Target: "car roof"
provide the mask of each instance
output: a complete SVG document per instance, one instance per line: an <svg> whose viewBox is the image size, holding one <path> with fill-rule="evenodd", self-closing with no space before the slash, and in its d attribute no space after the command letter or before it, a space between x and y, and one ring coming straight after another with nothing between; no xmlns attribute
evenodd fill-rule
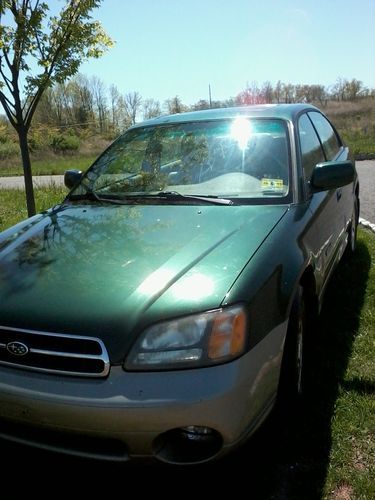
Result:
<svg viewBox="0 0 375 500"><path fill-rule="evenodd" d="M180 123L194 121L201 121L236 118L236 116L276 118L293 121L298 114L304 110L308 110L321 111L317 108L309 104L299 103L291 104L270 104L224 108L219 108L181 113L171 115L161 116L145 121L134 126L131 128L171 123Z"/></svg>

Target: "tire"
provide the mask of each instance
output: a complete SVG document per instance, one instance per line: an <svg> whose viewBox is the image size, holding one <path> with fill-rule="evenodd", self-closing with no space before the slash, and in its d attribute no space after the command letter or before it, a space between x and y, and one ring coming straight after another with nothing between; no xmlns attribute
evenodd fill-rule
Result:
<svg viewBox="0 0 375 500"><path fill-rule="evenodd" d="M278 398L282 405L290 403L294 404L299 402L306 391L306 371L307 351L306 347L307 343L307 306L306 299L303 288L299 285L291 310L286 338L284 346L284 350L281 368Z"/></svg>
<svg viewBox="0 0 375 500"><path fill-rule="evenodd" d="M346 253L348 257L352 256L355 252L357 243L357 233L359 214L359 202L357 196L354 203L352 216L348 232L348 240L346 249Z"/></svg>

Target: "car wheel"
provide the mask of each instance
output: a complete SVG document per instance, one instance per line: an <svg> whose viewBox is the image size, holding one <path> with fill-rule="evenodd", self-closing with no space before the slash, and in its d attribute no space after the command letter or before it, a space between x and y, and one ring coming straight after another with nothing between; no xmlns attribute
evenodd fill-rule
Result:
<svg viewBox="0 0 375 500"><path fill-rule="evenodd" d="M347 248L347 252L348 256L353 255L355 251L356 248L357 238L358 219L359 215L359 207L358 198L356 198L354 204L352 216L349 228Z"/></svg>
<svg viewBox="0 0 375 500"><path fill-rule="evenodd" d="M279 389L279 398L281 402L297 402L305 392L306 388L306 353L307 331L307 304L303 288L299 286L290 314L288 329L284 346L284 351L281 369Z"/></svg>

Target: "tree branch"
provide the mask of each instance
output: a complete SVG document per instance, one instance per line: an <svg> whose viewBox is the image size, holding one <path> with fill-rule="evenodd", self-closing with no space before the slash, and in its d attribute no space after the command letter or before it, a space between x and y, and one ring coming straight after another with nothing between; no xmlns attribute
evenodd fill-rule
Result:
<svg viewBox="0 0 375 500"><path fill-rule="evenodd" d="M76 14L79 10L79 2L76 6L72 12L69 19L68 18L68 23L66 28L62 35L62 39L60 43L55 50L54 56L51 63L51 69L53 69L61 52L63 48L69 39L71 35L71 29L73 25L77 20L76 18ZM58 32L61 28L61 24L59 24L56 31L56 35ZM71 0L70 5L74 5L74 0ZM56 36L56 40L58 37Z"/></svg>
<svg viewBox="0 0 375 500"><path fill-rule="evenodd" d="M1 90L0 92L0 101L3 107L8 119L12 126L16 129L17 127L17 123L15 114L11 111L8 104L8 100L5 95Z"/></svg>
<svg viewBox="0 0 375 500"><path fill-rule="evenodd" d="M0 56L0 74L2 77L8 89L11 94L13 93L13 90L11 86L11 81L4 72L2 68L1 61L2 58Z"/></svg>
<svg viewBox="0 0 375 500"><path fill-rule="evenodd" d="M40 100L46 88L46 85L40 85L37 91L31 99L26 112L24 116L24 121L26 129L30 127L33 115ZM25 105L23 109L27 108L26 107Z"/></svg>
<svg viewBox="0 0 375 500"><path fill-rule="evenodd" d="M18 68L23 55L26 41L26 37L24 35L19 46L19 54L18 65L17 63ZM27 10L29 6L30 2L30 0L23 0L22 9L22 14L26 20L27 17ZM35 6L33 11L32 7L31 6L30 8L31 16L34 11L35 11ZM18 22L16 26L19 26Z"/></svg>
<svg viewBox="0 0 375 500"><path fill-rule="evenodd" d="M15 107L14 103L12 103L6 95L2 92L4 97L4 98L8 104L10 106L8 107L12 107L15 111Z"/></svg>
<svg viewBox="0 0 375 500"><path fill-rule="evenodd" d="M4 50L3 49L3 54L7 65L10 71L13 73L13 65L10 61L9 57L8 56L8 51Z"/></svg>
<svg viewBox="0 0 375 500"><path fill-rule="evenodd" d="M42 59L45 59L45 53L43 48L41 45L38 33L35 27L34 32L35 38L38 48L40 55ZM37 0L33 10L30 6L30 21L35 11L36 13L38 6L40 2L41 1Z"/></svg>
<svg viewBox="0 0 375 500"><path fill-rule="evenodd" d="M57 62L62 51L71 37L72 27L78 18L77 11L79 14L79 2L76 6L69 17L67 27L65 31L62 35L62 39L58 45L55 49L53 58L49 67L44 73L45 77L45 84L39 86L38 90L32 98L24 117L25 125L27 129L30 125L32 120L33 115L43 93L47 86L47 84L50 79L55 68ZM57 32L61 28L61 24L57 28ZM73 5L73 0L70 5Z"/></svg>

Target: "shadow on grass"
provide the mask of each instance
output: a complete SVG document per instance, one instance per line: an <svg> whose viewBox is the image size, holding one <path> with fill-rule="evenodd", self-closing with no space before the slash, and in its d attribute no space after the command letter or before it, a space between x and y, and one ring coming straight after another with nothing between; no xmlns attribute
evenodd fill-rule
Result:
<svg viewBox="0 0 375 500"><path fill-rule="evenodd" d="M25 472L29 466L36 466L52 479L58 480L63 489L71 482L83 483L91 490L97 484L110 484L113 489L120 487L125 494L136 487L138 492L176 498L180 496L195 495L208 491L212 494L229 491L231 497L242 496L244 491L249 499L321 499L327 471L331 446L331 421L340 383L344 387L350 383L354 391L365 392L373 390L371 384L361 380L342 381L351 353L352 345L358 330L360 313L363 303L371 260L366 245L360 242L355 257L340 264L327 290L320 320L317 326L316 341L312 348L313 369L309 381L309 395L298 410L288 417L275 412L249 442L235 453L218 462L204 466L178 467L119 464L82 460L22 449L22 459L17 452L9 458L8 465L20 467Z"/></svg>

